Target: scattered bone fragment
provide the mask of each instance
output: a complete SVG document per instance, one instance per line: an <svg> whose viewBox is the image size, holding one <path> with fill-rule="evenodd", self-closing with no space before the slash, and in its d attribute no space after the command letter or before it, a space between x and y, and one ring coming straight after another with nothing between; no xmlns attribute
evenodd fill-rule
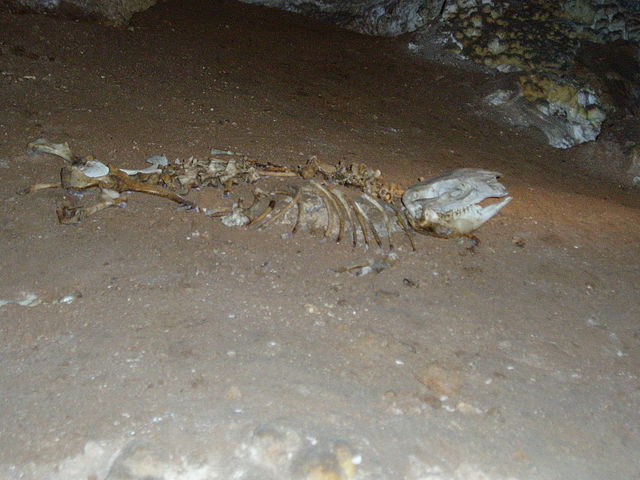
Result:
<svg viewBox="0 0 640 480"><path fill-rule="evenodd" d="M155 155L146 159L146 162L150 164L150 166L142 169L133 170L129 169L119 169L123 172L130 176L141 174L146 174L162 173L162 167L166 167L169 163L167 157L164 155Z"/></svg>
<svg viewBox="0 0 640 480"><path fill-rule="evenodd" d="M225 226L232 227L244 226L250 223L250 219L245 215L245 210L237 203L233 205L231 211L224 209L219 212L212 212L211 215L217 215L217 213L224 215L221 219L221 221ZM209 215L209 212L206 213Z"/></svg>
<svg viewBox="0 0 640 480"><path fill-rule="evenodd" d="M39 183L30 186L20 192L22 194L30 194L39 191L47 189L58 189L62 188L61 183Z"/></svg>
<svg viewBox="0 0 640 480"><path fill-rule="evenodd" d="M355 272L355 276L363 276L372 273L380 273L385 269L393 265L397 258L397 253L392 251L380 258L367 258L345 266L332 270L336 273L342 273Z"/></svg>
<svg viewBox="0 0 640 480"><path fill-rule="evenodd" d="M0 299L0 307L10 304L16 304L20 306L33 307L41 304L42 300L35 294L31 293L23 293L20 298L10 299Z"/></svg>
<svg viewBox="0 0 640 480"><path fill-rule="evenodd" d="M101 201L89 206L79 207L72 207L64 204L59 206L56 211L60 224L75 224L80 223L87 217L107 208L116 206L119 207L124 207L128 199L127 195L119 193L113 190L103 189L101 196Z"/></svg>
<svg viewBox="0 0 640 480"><path fill-rule="evenodd" d="M40 138L28 144L28 151L33 154L42 153L47 153L58 156L71 163L74 158L68 143L58 144L50 142L43 138Z"/></svg>

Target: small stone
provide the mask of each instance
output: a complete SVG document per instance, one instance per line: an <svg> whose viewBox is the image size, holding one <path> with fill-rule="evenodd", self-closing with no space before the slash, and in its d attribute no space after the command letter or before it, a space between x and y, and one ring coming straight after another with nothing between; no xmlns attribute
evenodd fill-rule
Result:
<svg viewBox="0 0 640 480"><path fill-rule="evenodd" d="M464 414L481 414L482 412L480 409L472 405L465 402L460 402L456 405L456 409L460 412Z"/></svg>
<svg viewBox="0 0 640 480"><path fill-rule="evenodd" d="M516 450L512 455L513 459L522 462L527 462L529 461L529 457L526 452L525 452L521 450Z"/></svg>
<svg viewBox="0 0 640 480"><path fill-rule="evenodd" d="M445 369L436 364L433 364L417 371L415 375L418 381L428 387L435 395L440 396L444 395L449 396L457 394L462 385L460 374L456 371Z"/></svg>
<svg viewBox="0 0 640 480"><path fill-rule="evenodd" d="M252 461L273 470L281 470L285 468L294 454L299 449L300 443L300 437L294 431L268 425L260 425L254 430L251 442L250 452Z"/></svg>
<svg viewBox="0 0 640 480"><path fill-rule="evenodd" d="M512 243L516 246L520 248L524 248L526 246L526 242L524 238L520 236L516 235L512 237Z"/></svg>
<svg viewBox="0 0 640 480"><path fill-rule="evenodd" d="M115 460L104 480L165 480L165 474L170 469L168 463L163 459L168 456L156 446L145 442L137 441L133 441L124 448Z"/></svg>
<svg viewBox="0 0 640 480"><path fill-rule="evenodd" d="M403 281L403 286L407 287L418 288L419 288L420 284L420 282L419 281L415 281L408 278L404 278Z"/></svg>
<svg viewBox="0 0 640 480"><path fill-rule="evenodd" d="M234 385L227 390L225 394L225 398L231 400L236 400L242 398L242 393L239 387L238 387Z"/></svg>
<svg viewBox="0 0 640 480"><path fill-rule="evenodd" d="M296 480L349 480L356 474L357 466L361 461L361 457L354 454L353 449L347 444L343 442L337 442L328 449L321 446L315 446L301 452L294 460L292 469L293 473L292 477Z"/></svg>
<svg viewBox="0 0 640 480"><path fill-rule="evenodd" d="M307 312L311 314L319 314L320 312L317 306L316 306L312 304L308 303L304 305L304 306Z"/></svg>

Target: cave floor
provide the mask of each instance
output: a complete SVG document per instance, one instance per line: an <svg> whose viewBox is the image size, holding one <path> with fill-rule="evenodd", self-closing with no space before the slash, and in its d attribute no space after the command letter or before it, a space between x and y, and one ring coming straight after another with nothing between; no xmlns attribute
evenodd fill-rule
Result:
<svg viewBox="0 0 640 480"><path fill-rule="evenodd" d="M15 301L0 307L0 477L4 479L407 479L640 479L640 301L640 197L577 168L570 151L552 150L536 132L518 131L496 124L479 100L497 80L481 72L418 61L407 56L406 39L367 38L285 13L229 2L164 2L134 18L128 30L33 15L0 14L0 269L0 299ZM170 158L206 157L213 147L284 165L299 165L315 154L323 162L365 162L402 186L456 167L480 167L500 171L514 201L477 232L483 243L471 254L463 242L420 236L414 253L398 235L398 261L378 274L335 273L333 269L377 256L376 249L353 248L304 232L291 238L287 225L260 230L233 228L160 198L133 193L127 208L110 208L73 227L58 224L55 209L61 202L79 199L58 189L22 195L17 192L34 183L57 181L61 159L27 154L26 143L40 137L70 144L74 151L122 167L141 167L149 155L165 154ZM229 204L218 189L202 189L189 196L203 206Z"/></svg>

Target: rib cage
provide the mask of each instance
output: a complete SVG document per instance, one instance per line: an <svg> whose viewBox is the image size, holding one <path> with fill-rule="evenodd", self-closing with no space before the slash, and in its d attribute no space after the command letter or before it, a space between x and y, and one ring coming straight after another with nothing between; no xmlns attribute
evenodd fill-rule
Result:
<svg viewBox="0 0 640 480"><path fill-rule="evenodd" d="M312 180L285 190L279 189L269 193L259 190L254 193L254 203L245 209L241 207L224 211L210 212L214 215L224 215L221 219L229 225L245 225L258 229L263 229L277 222L292 225L292 235L302 230L317 232L327 239L350 244L354 247L361 245L365 247L376 245L383 253L393 251L395 247L393 234L403 231L408 238L411 248L415 249L412 236L402 212L389 203L376 199L365 193L361 194L339 185L325 184Z"/></svg>

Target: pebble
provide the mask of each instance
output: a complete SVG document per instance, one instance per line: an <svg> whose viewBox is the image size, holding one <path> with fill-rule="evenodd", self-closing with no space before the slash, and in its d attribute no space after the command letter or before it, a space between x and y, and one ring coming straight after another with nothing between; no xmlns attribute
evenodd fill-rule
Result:
<svg viewBox="0 0 640 480"><path fill-rule="evenodd" d="M444 368L436 364L432 364L415 372L415 375L418 381L429 388L433 393L442 399L444 396L449 397L458 393L462 385L462 380L460 375L457 371Z"/></svg>
<svg viewBox="0 0 640 480"><path fill-rule="evenodd" d="M286 470L293 455L300 447L301 441L297 433L288 429L276 427L269 425L261 425L254 430L250 444L250 451L251 459L254 463L272 470L281 471Z"/></svg>
<svg viewBox="0 0 640 480"><path fill-rule="evenodd" d="M234 385L228 388L224 396L225 396L226 399L232 400L236 400L242 398L242 393L239 387Z"/></svg>
<svg viewBox="0 0 640 480"><path fill-rule="evenodd" d="M293 473L292 477L296 480L350 480L356 473L357 467L362 461L362 457L354 453L352 448L347 444L343 442L337 442L328 449L318 446L312 447L299 453L294 460L292 469Z"/></svg>
<svg viewBox="0 0 640 480"><path fill-rule="evenodd" d="M307 312L311 314L319 314L320 312L317 306L316 306L312 304L308 303L304 305L304 306Z"/></svg>

